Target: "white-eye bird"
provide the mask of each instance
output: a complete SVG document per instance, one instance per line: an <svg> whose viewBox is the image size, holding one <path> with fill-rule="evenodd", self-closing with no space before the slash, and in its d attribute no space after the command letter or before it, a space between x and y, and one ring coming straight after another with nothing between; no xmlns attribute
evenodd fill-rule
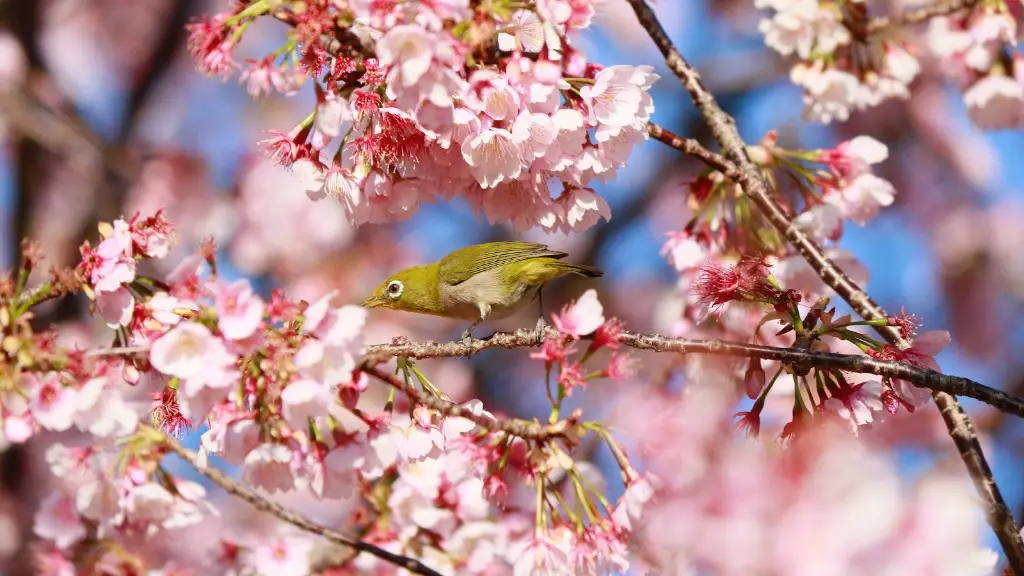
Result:
<svg viewBox="0 0 1024 576"><path fill-rule="evenodd" d="M472 323L463 334L463 341L470 347L473 329L486 319L503 319L520 310L535 299L539 301L541 313L537 323L538 341L542 337L545 326L541 293L543 286L552 280L572 273L588 277L600 277L604 273L595 267L561 261L567 253L551 250L543 244L517 241L501 241L468 246L453 252L438 261L405 269L389 277L361 305L370 308L379 307L464 320Z"/></svg>

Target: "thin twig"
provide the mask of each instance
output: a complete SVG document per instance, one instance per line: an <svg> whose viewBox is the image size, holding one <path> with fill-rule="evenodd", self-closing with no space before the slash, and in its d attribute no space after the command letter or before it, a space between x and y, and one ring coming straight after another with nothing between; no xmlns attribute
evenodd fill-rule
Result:
<svg viewBox="0 0 1024 576"><path fill-rule="evenodd" d="M980 2L980 0L953 0L945 2L940 2L909 10L898 16L873 18L869 23L867 29L869 33L876 33L893 26L909 25L923 23L935 17L949 15L965 9L972 8Z"/></svg>
<svg viewBox="0 0 1024 576"><path fill-rule="evenodd" d="M643 0L627 0L665 59L667 65L680 80L726 155L747 178L741 185L744 192L761 211L767 220L786 238L817 273L821 279L841 297L862 317L869 320L886 318L885 311L833 263L811 239L794 225L791 218L771 196L768 187L747 154L745 143L739 134L733 118L723 110L704 85L699 74L686 60L674 45L649 5ZM1012 569L1017 576L1024 576L1024 545L1012 514L1002 496L969 418L954 396L935 390L933 397L981 498L986 502L987 520L1000 541ZM902 349L909 345L892 326L875 328L888 342Z"/></svg>
<svg viewBox="0 0 1024 576"><path fill-rule="evenodd" d="M495 419L482 415L474 414L464 406L427 394L422 394L393 375L370 362L364 362L360 370L390 385L406 394L413 403L422 405L435 410L446 416L465 418L488 430L502 431L510 435L527 440L546 441L556 438L563 438L572 441L571 435L578 421L579 414L575 413L565 420L546 425L535 422L517 419Z"/></svg>
<svg viewBox="0 0 1024 576"><path fill-rule="evenodd" d="M727 177L736 182L742 184L746 182L746 176L730 161L722 155L712 152L706 148L695 139L683 138L655 123L649 122L647 126L649 135L653 138L688 155L692 156L700 160L710 167L717 170Z"/></svg>
<svg viewBox="0 0 1024 576"><path fill-rule="evenodd" d="M328 528L261 496L251 489L235 481L216 469L200 463L197 454L186 448L173 438L164 436L162 444L185 460L201 474L226 491L246 501L257 509L268 513L303 530L320 536L333 543L350 547L360 552L368 553L412 573L427 576L442 576L440 573L428 567L418 560L390 552L382 548L345 535Z"/></svg>
<svg viewBox="0 0 1024 576"><path fill-rule="evenodd" d="M979 400L1001 411L1024 418L1024 399L963 377L950 375L900 362L880 360L868 356L831 353L797 348L763 346L730 341L664 337L660 335L623 332L618 342L636 349L683 354L701 354L770 360L792 365L834 369L909 381L920 387ZM416 359L466 356L467 348L463 342L403 341L397 343L367 346L363 366L370 367L381 363L392 357L403 357ZM517 348L538 346L535 330L521 329L515 332L498 332L485 339L474 339L470 346L474 353L490 348ZM405 384L392 377L394 386L404 390ZM480 426L487 426L487 418L478 417ZM557 336L558 332L548 327L548 335ZM420 396L420 400L433 401L432 397ZM514 435L521 435L509 430L505 430Z"/></svg>

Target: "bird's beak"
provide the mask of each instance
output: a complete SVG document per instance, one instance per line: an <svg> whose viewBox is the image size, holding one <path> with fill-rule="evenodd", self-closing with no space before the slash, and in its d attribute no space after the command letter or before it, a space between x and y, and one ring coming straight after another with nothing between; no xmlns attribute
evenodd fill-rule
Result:
<svg viewBox="0 0 1024 576"><path fill-rule="evenodd" d="M375 308L381 306L381 299L375 296L371 296L362 302L361 306L365 308Z"/></svg>

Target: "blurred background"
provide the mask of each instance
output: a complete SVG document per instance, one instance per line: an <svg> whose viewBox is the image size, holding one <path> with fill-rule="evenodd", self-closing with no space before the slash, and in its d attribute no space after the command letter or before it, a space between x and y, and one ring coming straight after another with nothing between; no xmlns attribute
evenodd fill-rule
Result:
<svg viewBox="0 0 1024 576"><path fill-rule="evenodd" d="M307 114L314 100L311 87L293 97L254 101L241 85L202 77L188 56L184 26L195 15L224 11L226 3L195 0L0 0L0 267L14 265L21 237L37 239L52 265L74 265L82 240L96 237L96 222L164 208L178 228L179 253L166 261L169 266L210 236L217 240L222 275L250 278L265 296L276 287L297 298L312 299L336 288L345 302L358 302L393 270L438 258L465 244L516 237L510 229L489 226L460 201L423 206L411 220L395 225L349 228L341 208L328 202L311 203L287 170L267 163L256 144L268 129L286 131ZM890 158L875 170L897 186L897 202L866 227L848 226L842 244L870 270L869 293L890 312L904 308L924 319L923 329L950 329L954 343L937 358L944 370L1024 395L1024 257L1024 205L1022 201L1024 138L1020 133L983 133L969 123L959 94L926 57L910 101L888 103L837 126L823 127L803 122L801 92L788 81L789 64L765 47L756 27L759 16L750 0L662 0L654 5L663 23L751 143L777 128L784 147L827 148L857 135L868 134L890 146ZM677 275L660 253L666 234L684 225L686 186L702 166L651 140L636 149L617 181L596 187L612 206L612 220L573 237L527 234L607 271L596 285L607 315L622 318L631 330L669 333L678 319ZM654 65L662 76L651 91L657 108L653 120L677 133L713 144L690 102L623 0L604 0L594 29L584 31L578 43L593 62ZM546 414L541 364L524 361L524 351L492 351L471 360L431 360L421 364L436 384L458 399L480 398L491 411L521 416ZM28 573L25 543L31 536L32 514L49 480L41 449L34 442L4 449L0 460L0 575ZM934 410L929 409L871 437L894 450L908 479L935 466L962 467ZM1023 500L1024 426L967 400L1001 488L1020 519ZM374 310L367 338L374 344L402 335L415 339L455 339L465 326L436 319ZM110 337L90 316L86 299L66 299L41 309L40 325L62 323L65 336L87 342ZM249 30L239 56L261 57L279 45L285 25L265 22ZM637 380L681 385L677 359L643 355ZM576 279L563 281L545 292L546 312L553 313L593 284ZM596 384L572 399L594 417L608 411L606 388ZM603 448L590 456L608 474L610 497L617 497L622 485ZM532 318L518 317L487 325L482 331L532 326ZM901 5L880 3L879 10L896 11ZM195 448L201 429L185 438Z"/></svg>

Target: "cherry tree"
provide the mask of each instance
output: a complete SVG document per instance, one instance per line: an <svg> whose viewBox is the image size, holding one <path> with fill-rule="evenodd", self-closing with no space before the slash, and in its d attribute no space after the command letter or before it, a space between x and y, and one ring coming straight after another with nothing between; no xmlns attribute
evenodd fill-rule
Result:
<svg viewBox="0 0 1024 576"><path fill-rule="evenodd" d="M978 574L1024 574L1024 542L990 465L990 441L1007 417L1024 417L1024 398L1015 391L944 371L935 358L954 341L981 357L1000 348L998 294L1022 295L1015 206L980 207L957 199L920 155L926 142L957 185L979 188L988 171L968 152L984 146L959 135L943 110L958 105L977 130L1015 130L1024 127L1024 71L1016 44L1023 7L1017 0L949 0L912 8L853 0L766 0L720 2L721 17L759 37L802 101L802 126L827 126L840 136L831 147L803 147L784 123L748 143L703 76L673 41L660 20L672 3L641 0L253 0L205 3L141 2L131 31L121 10L89 5L81 22L65 2L48 7L51 44L92 27L149 50L116 50L120 68L139 74L113 140L89 132L58 81L74 58L42 55L37 6L11 7L12 32L0 36L4 133L19 146L21 184L45 178L46 190L22 195L10 271L0 278L0 442L7 453L36 454L36 493L19 500L33 536L19 534L17 514L0 509L12 546L0 552L39 574ZM513 324L484 339L449 341L435 319L373 315L356 303L383 274L418 260L423 251L395 241L393 225L460 204L494 229L587 250L627 218L665 222L661 254L674 279L659 302L645 299L643 286L585 288L561 294L542 337ZM218 193L204 161L165 142L140 151L133 131L161 132L181 110L154 99L159 73L184 37L189 65L176 73L207 91L238 84L253 104L270 107L240 147L257 152L235 166L233 194ZM907 301L887 312L865 290L869 269L843 241L905 201L935 233L951 304L949 331ZM657 146L688 162L618 214L604 187ZM613 40L654 42L664 61L603 63L586 48L596 26ZM892 449L907 443L956 460L911 480L901 474ZM473 382L498 377L544 406L528 417ZM659 120L662 96L686 94L697 112L689 127ZM892 123L909 121L922 136L904 149L890 146ZM46 179L28 159L45 154L63 161ZM972 421L957 397L977 402L979 419ZM942 101L940 88L950 84L963 102ZM628 22L635 30L617 35L607 22ZM68 194L89 182L88 203ZM135 124L145 109L157 119Z"/></svg>

